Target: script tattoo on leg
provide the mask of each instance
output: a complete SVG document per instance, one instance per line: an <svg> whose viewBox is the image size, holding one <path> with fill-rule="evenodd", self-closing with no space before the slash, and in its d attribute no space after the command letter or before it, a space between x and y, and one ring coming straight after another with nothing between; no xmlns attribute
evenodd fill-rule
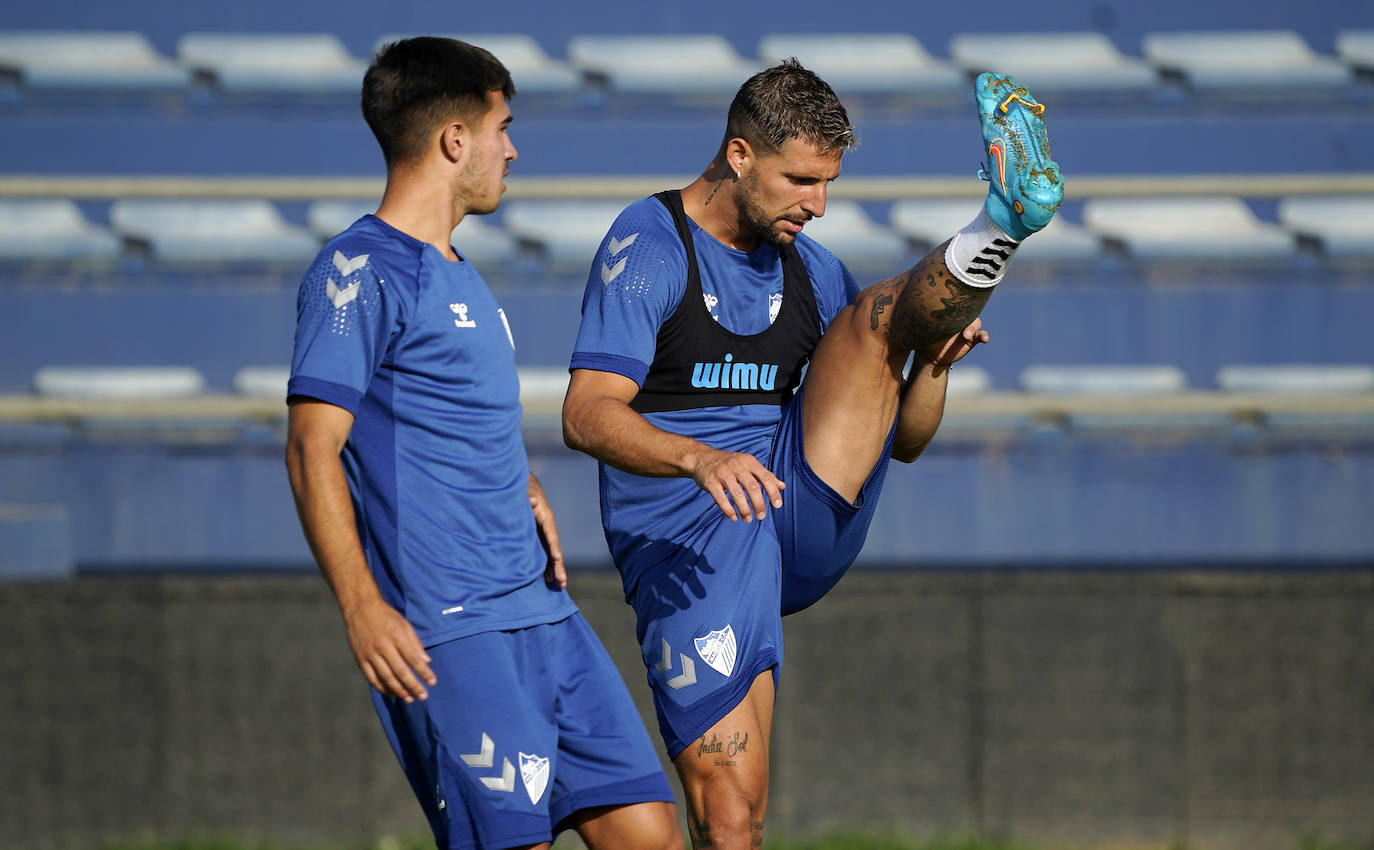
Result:
<svg viewBox="0 0 1374 850"><path fill-rule="evenodd" d="M714 757L714 765L721 767L732 767L737 765L736 756L748 750L749 734L736 732L729 739L721 739L716 733L711 733L709 742L704 734L697 742L697 757L703 760L709 756Z"/></svg>

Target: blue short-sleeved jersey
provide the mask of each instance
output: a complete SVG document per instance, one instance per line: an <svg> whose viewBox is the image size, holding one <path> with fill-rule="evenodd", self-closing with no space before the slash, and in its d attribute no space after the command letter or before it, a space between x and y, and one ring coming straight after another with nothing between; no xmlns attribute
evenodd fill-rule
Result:
<svg viewBox="0 0 1374 850"><path fill-rule="evenodd" d="M654 197L633 203L617 218L597 252L584 296L581 324L570 367L615 372L642 384L654 356L658 330L678 306L686 288L687 256L668 209ZM688 478L644 478L601 464L602 523L628 592L633 590L644 571L656 565L644 541L687 541L720 516L712 498ZM690 222L707 309L727 329L742 336L764 331L777 314L783 287L782 258L776 249L765 244L749 253L730 248ZM780 415L779 406L754 404L644 414L647 420L661 429L694 438L721 450L751 453L766 465ZM802 233L795 242L812 283L822 324L826 327L860 290L848 269L832 254Z"/></svg>
<svg viewBox="0 0 1374 850"><path fill-rule="evenodd" d="M343 455L364 551L384 597L407 617L426 646L475 633L557 621L577 610L566 593L545 586L545 560L528 501L529 469L520 429L521 410L512 336L504 315L482 278L468 262L451 262L435 249L368 215L327 244L301 282L289 395L318 399L351 411L356 418Z"/></svg>

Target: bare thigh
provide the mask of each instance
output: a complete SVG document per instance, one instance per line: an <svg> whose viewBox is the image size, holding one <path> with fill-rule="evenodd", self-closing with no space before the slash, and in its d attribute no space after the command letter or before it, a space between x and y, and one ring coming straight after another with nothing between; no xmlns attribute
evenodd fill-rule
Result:
<svg viewBox="0 0 1374 850"><path fill-rule="evenodd" d="M767 799L769 751L774 701L773 671L767 670L757 676L744 700L674 759L674 764L682 781L689 824L696 846L708 846L712 831L744 830L761 835Z"/></svg>
<svg viewBox="0 0 1374 850"><path fill-rule="evenodd" d="M902 380L902 370L909 352L893 350L888 344L885 330L893 308L895 288L886 283L868 288L831 322L814 353L806 375L806 388L803 397L803 436L806 462L823 481L851 503L855 500L883 451L898 410Z"/></svg>

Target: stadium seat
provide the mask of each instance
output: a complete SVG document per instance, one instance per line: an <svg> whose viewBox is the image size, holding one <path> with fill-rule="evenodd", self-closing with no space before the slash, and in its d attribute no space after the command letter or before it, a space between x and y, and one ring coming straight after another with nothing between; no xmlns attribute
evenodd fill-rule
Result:
<svg viewBox="0 0 1374 850"><path fill-rule="evenodd" d="M358 95L367 65L349 54L337 37L327 33L299 34L275 33L220 33L196 32L184 35L177 44L177 57L180 62L212 80L217 87L227 93L301 93Z"/></svg>
<svg viewBox="0 0 1374 850"><path fill-rule="evenodd" d="M1179 368L1168 365L1032 365L1023 370L1019 379L1025 392L1040 395L1105 396L1151 396L1183 392L1187 387L1186 377Z"/></svg>
<svg viewBox="0 0 1374 850"><path fill-rule="evenodd" d="M1121 244L1133 257L1146 260L1220 260L1228 262L1265 262L1292 256L1295 250L1294 236L1278 226L1260 221L1241 199L1227 196L1137 197L1091 198L1084 202L1083 219L1087 228Z"/></svg>
<svg viewBox="0 0 1374 850"><path fill-rule="evenodd" d="M1358 196L1301 196L1282 198L1278 205L1278 217L1281 224L1299 235L1316 241L1327 256L1338 258L1374 258L1374 196L1362 195Z"/></svg>
<svg viewBox="0 0 1374 850"><path fill-rule="evenodd" d="M945 394L949 397L968 397L980 395L989 392L992 388L991 378L988 372L979 366L960 364L950 370Z"/></svg>
<svg viewBox="0 0 1374 850"><path fill-rule="evenodd" d="M827 202L824 216L812 220L805 225L803 232L819 242L853 270L877 270L891 274L908 264L912 253L905 239L871 219L857 201L832 199Z"/></svg>
<svg viewBox="0 0 1374 850"><path fill-rule="evenodd" d="M1351 394L1374 393L1374 366L1362 364L1246 364L1222 366L1217 372L1217 387L1224 392L1254 394Z"/></svg>
<svg viewBox="0 0 1374 850"><path fill-rule="evenodd" d="M537 94L541 95L575 93L583 87L583 75L567 63L552 58L531 35L519 33L480 34L447 33L439 35L464 41L486 49L502 62L511 73L518 95ZM386 35L377 40L374 51L391 42L421 34L420 33Z"/></svg>
<svg viewBox="0 0 1374 850"><path fill-rule="evenodd" d="M761 65L770 66L788 57L796 57L804 66L820 75L840 96L881 94L923 95L934 94L965 95L968 87L965 75L949 63L933 58L913 36L903 33L867 33L845 34L824 33L820 34L770 34L761 39L758 46L758 57Z"/></svg>
<svg viewBox="0 0 1374 850"><path fill-rule="evenodd" d="M480 270L506 264L515 260L518 254L518 246L514 238L492 222L491 217L469 215L451 233L451 244ZM364 215L376 212L378 201L320 200L311 203L307 208L306 219L308 229L323 240L326 240L343 231Z"/></svg>
<svg viewBox="0 0 1374 850"><path fill-rule="evenodd" d="M1165 72L1181 76L1190 88L1199 91L1219 91L1231 94L1247 90L1254 94L1289 95L1296 90L1324 89L1343 93L1353 76L1350 68L1333 58L1315 54L1297 32L1286 30L1258 31L1182 32L1155 32L1144 35L1143 51L1147 60Z"/></svg>
<svg viewBox="0 0 1374 850"><path fill-rule="evenodd" d="M1374 29L1368 30L1345 30L1337 33L1335 41L1337 57L1359 73L1374 73Z"/></svg>
<svg viewBox="0 0 1374 850"><path fill-rule="evenodd" d="M38 369L33 378L33 391L40 396L55 398L85 399L137 400L180 398L194 396L203 392L205 385L203 377L198 370L186 367L95 366L91 367L49 366Z"/></svg>
<svg viewBox="0 0 1374 850"><path fill-rule="evenodd" d="M0 70L17 73L25 86L37 89L148 90L181 90L189 87L190 71L157 54L144 35L135 32L0 31Z"/></svg>
<svg viewBox="0 0 1374 850"><path fill-rule="evenodd" d="M555 272L585 274L590 267L596 251L614 220L630 201L588 201L520 200L504 204L504 222L506 230L519 240L538 247L549 269Z"/></svg>
<svg viewBox="0 0 1374 850"><path fill-rule="evenodd" d="M967 33L954 36L949 45L950 58L961 67L974 74L989 71L1013 75L1018 82L1029 86L1034 93L1087 91L1148 92L1156 90L1158 79L1155 70L1143 60L1123 55L1105 35L1093 32Z"/></svg>
<svg viewBox="0 0 1374 850"><path fill-rule="evenodd" d="M118 200L112 205L110 216L114 230L147 245L153 258L165 263L266 262L309 262L319 250L320 242L304 229L288 224L269 201L242 199L200 200L138 198Z"/></svg>
<svg viewBox="0 0 1374 850"><path fill-rule="evenodd" d="M65 199L0 198L0 260L65 260L89 262L113 262L122 254L123 241L108 229L94 225L86 219L73 201Z"/></svg>
<svg viewBox="0 0 1374 850"><path fill-rule="evenodd" d="M895 202L890 209L890 222L895 231L916 241L922 250L928 250L943 242L972 221L982 205L982 200L969 199L908 199ZM1101 255L1101 240L1080 226L1069 223L1060 214L1043 230L1023 242L1016 255L1016 261L1055 262L1082 261L1094 259Z"/></svg>
<svg viewBox="0 0 1374 850"><path fill-rule="evenodd" d="M576 67L606 82L613 92L665 95L703 95L732 97L742 83L762 66L744 59L723 36L711 34L690 35L577 35L568 41L568 60Z"/></svg>
<svg viewBox="0 0 1374 850"><path fill-rule="evenodd" d="M234 374L232 381L234 391L239 395L252 398L277 398L285 401L290 368L283 366L279 367L243 367Z"/></svg>

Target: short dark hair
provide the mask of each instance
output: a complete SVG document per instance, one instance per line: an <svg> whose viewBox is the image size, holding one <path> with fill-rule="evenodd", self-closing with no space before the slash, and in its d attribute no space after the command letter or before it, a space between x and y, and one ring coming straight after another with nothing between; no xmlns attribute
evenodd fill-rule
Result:
<svg viewBox="0 0 1374 850"><path fill-rule="evenodd" d="M442 123L456 119L473 122L485 114L488 91L500 91L508 101L516 95L509 70L487 50L455 39L424 36L391 42L380 49L364 76L361 101L364 118L377 139L388 167L420 156L429 143L431 133Z"/></svg>
<svg viewBox="0 0 1374 850"><path fill-rule="evenodd" d="M738 137L766 153L776 152L789 139L799 138L816 146L823 152L846 151L858 142L844 107L831 87L815 73L805 68L793 57L778 64L756 74L743 84L730 105L727 119L726 140Z"/></svg>

